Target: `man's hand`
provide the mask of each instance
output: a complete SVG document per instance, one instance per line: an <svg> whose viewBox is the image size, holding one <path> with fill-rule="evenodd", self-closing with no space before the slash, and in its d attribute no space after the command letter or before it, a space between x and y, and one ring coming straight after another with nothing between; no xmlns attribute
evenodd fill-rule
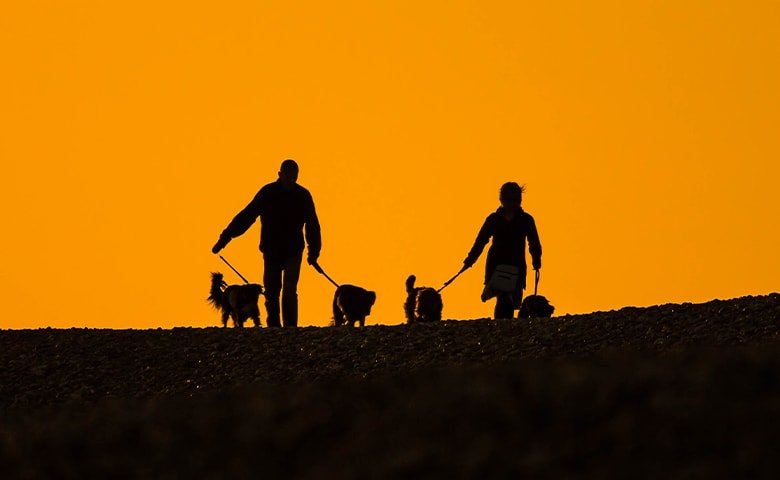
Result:
<svg viewBox="0 0 780 480"><path fill-rule="evenodd" d="M472 267L476 260L469 257L468 256L465 260L464 258L463 265L464 265L463 270L467 269Z"/></svg>
<svg viewBox="0 0 780 480"><path fill-rule="evenodd" d="M537 270L537 271L541 269L541 258L536 258L538 259L532 259L532 264L533 270Z"/></svg>
<svg viewBox="0 0 780 480"><path fill-rule="evenodd" d="M220 251L229 243L230 239L229 237L224 236L220 236L219 240L218 240L212 248L212 253L216 254Z"/></svg>
<svg viewBox="0 0 780 480"><path fill-rule="evenodd" d="M314 265L316 264L318 259L318 255L314 255L310 254L307 257L307 264L310 265Z"/></svg>

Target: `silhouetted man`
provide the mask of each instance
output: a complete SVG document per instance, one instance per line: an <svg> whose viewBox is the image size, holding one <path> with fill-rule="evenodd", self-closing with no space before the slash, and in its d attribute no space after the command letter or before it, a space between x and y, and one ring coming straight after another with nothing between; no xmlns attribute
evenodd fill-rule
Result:
<svg viewBox="0 0 780 480"><path fill-rule="evenodd" d="M304 225L306 243L308 247L307 263L311 265L317 262L321 247L320 227L311 194L307 189L297 184L299 168L294 160L289 159L282 162L277 180L262 187L249 204L237 214L220 236L211 251L216 254L227 245L230 240L245 233L259 216L261 224L260 248L264 261L264 272L263 279L266 300L267 322L268 327L280 326L280 291L282 296L281 311L284 327L296 327L298 314L297 289L304 246Z"/></svg>
<svg viewBox="0 0 780 480"><path fill-rule="evenodd" d="M533 217L521 208L523 188L514 182L508 182L501 186L499 199L501 206L487 217L477 236L475 241L464 262L464 268L469 268L475 263L488 242L492 237L492 243L488 251L485 273L485 284L487 285L498 265L508 265L518 267L519 275L514 291L498 294L494 311L494 318L514 318L514 309L519 309L522 298L522 292L526 285L526 270L525 245L527 240L534 270L540 270L542 249Z"/></svg>

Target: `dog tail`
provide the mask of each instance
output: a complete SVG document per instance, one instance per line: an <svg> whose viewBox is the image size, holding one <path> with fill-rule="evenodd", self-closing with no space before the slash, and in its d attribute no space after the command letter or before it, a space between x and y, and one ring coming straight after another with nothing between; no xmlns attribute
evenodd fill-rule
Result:
<svg viewBox="0 0 780 480"><path fill-rule="evenodd" d="M415 275L411 275L407 278L406 283L406 289L407 293L411 293L414 289L414 286L416 281L416 277Z"/></svg>
<svg viewBox="0 0 780 480"><path fill-rule="evenodd" d="M222 308L223 298L223 293L224 289L227 285L223 278L223 274L216 272L211 272L211 285L209 295L207 300L213 307L218 308Z"/></svg>

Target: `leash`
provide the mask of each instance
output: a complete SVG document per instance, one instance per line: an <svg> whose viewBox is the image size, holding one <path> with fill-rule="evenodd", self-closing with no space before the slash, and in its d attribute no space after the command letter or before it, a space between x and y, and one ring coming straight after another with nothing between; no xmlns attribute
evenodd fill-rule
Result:
<svg viewBox="0 0 780 480"><path fill-rule="evenodd" d="M237 271L222 255L219 255L219 258L231 268L246 284L247 284L251 283Z"/></svg>
<svg viewBox="0 0 780 480"><path fill-rule="evenodd" d="M451 278L445 282L443 286L437 290L437 293L439 293L445 288L449 285L460 275L466 270L470 267L463 266L460 271Z"/></svg>
<svg viewBox="0 0 780 480"><path fill-rule="evenodd" d="M312 265L318 273L322 274L328 280L335 286L338 288L339 284L334 281L322 268L317 262L313 262Z"/></svg>
<svg viewBox="0 0 780 480"><path fill-rule="evenodd" d="M538 270L535 270L535 280L534 293L535 297L537 295L537 291L540 278L540 270L536 269Z"/></svg>

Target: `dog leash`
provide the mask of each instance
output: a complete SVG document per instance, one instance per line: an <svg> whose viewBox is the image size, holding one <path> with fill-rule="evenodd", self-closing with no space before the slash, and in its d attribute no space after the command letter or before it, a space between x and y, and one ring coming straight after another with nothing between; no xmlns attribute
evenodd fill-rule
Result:
<svg viewBox="0 0 780 480"><path fill-rule="evenodd" d="M540 270L536 269L538 270L535 270L535 281L534 294L536 297L537 293L538 285L540 278Z"/></svg>
<svg viewBox="0 0 780 480"><path fill-rule="evenodd" d="M322 268L317 262L313 262L312 265L318 273L322 274L326 278L335 286L338 288L339 284L334 281Z"/></svg>
<svg viewBox="0 0 780 480"><path fill-rule="evenodd" d="M246 284L247 284L251 283L237 271L222 255L219 255L219 258L231 268Z"/></svg>
<svg viewBox="0 0 780 480"><path fill-rule="evenodd" d="M439 293L450 284L461 274L470 267L465 266L463 267L462 267L460 271L447 281L446 281L442 287L437 290L437 293Z"/></svg>

